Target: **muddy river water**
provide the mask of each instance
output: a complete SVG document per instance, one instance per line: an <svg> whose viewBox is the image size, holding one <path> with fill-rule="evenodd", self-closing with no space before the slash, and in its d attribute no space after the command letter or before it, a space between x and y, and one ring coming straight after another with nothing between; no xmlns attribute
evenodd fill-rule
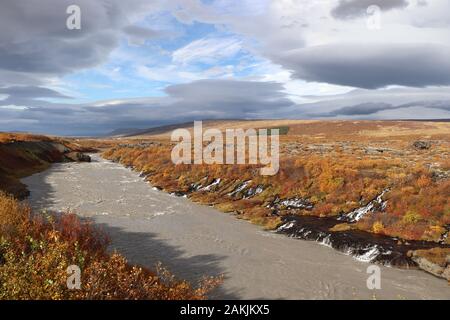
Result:
<svg viewBox="0 0 450 320"><path fill-rule="evenodd" d="M92 217L99 226L109 234L112 241L111 250L116 250L126 256L130 262L151 267L160 261L177 276L195 282L205 276L224 275L224 284L213 292L212 298L251 299L418 299L450 299L450 286L443 280L417 270L405 270L381 266L381 290L369 290L366 285L368 264L317 243L295 239L263 230L256 226L210 207L195 204L184 198L176 197L154 189L136 173L118 164L102 159L97 155L92 155L93 162L55 164L48 170L21 180L30 187L31 195L28 201L37 209L63 210L69 209L84 217Z"/></svg>

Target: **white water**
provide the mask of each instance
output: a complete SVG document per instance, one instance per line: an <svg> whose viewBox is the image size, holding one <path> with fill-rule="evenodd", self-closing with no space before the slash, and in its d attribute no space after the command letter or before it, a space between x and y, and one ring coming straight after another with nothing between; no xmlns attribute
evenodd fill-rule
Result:
<svg viewBox="0 0 450 320"><path fill-rule="evenodd" d="M178 276L195 282L203 275L225 274L224 284L214 292L214 298L327 299L371 299L374 295L379 299L428 299L432 298L450 299L450 288L445 281L416 270L403 270L381 267L381 280L382 290L369 291L366 286L367 277L366 270L369 265L317 243L293 239L285 236L263 231L258 227L212 208L195 204L186 199L175 197L153 189L138 174L117 164L102 159L94 155L92 163L79 163L57 164L47 171L22 180L31 190L30 203L37 208L46 208L55 210L70 209L85 217L92 217L112 238L112 247L127 256L131 262L152 267L159 260Z"/></svg>

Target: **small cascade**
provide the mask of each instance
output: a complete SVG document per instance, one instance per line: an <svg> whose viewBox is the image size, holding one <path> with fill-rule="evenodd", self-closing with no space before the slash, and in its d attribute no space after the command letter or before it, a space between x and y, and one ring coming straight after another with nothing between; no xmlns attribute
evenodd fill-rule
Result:
<svg viewBox="0 0 450 320"><path fill-rule="evenodd" d="M262 185L258 185L258 186L253 188L249 188L249 189L245 191L244 195L244 199L249 199L263 192L264 191L264 187Z"/></svg>
<svg viewBox="0 0 450 320"><path fill-rule="evenodd" d="M442 235L440 241L439 239L439 243L444 244L448 243L447 242L448 237L450 232L450 224L449 224L445 226L446 230L446 232Z"/></svg>
<svg viewBox="0 0 450 320"><path fill-rule="evenodd" d="M228 196L232 197L236 195L242 191L247 188L247 187L251 181L252 180L247 180L240 184L231 192L227 194Z"/></svg>
<svg viewBox="0 0 450 320"><path fill-rule="evenodd" d="M386 265L404 267L416 266L416 263L407 254L409 250L425 249L434 248L437 244L424 241L409 241L408 245L400 244L398 240L393 238L357 230L352 230L337 232L328 231L338 222L332 218L322 218L310 216L285 216L281 225L277 228L275 232L299 239L313 241L347 254L361 261L373 263L378 263Z"/></svg>
<svg viewBox="0 0 450 320"><path fill-rule="evenodd" d="M208 185L202 188L198 189L198 191L211 191L213 187L214 187L220 184L221 180L222 179L219 178L215 179Z"/></svg>
<svg viewBox="0 0 450 320"><path fill-rule="evenodd" d="M306 199L295 197L296 198L281 199L277 197L272 203L267 206L269 208L278 210L289 209L295 209L312 210L315 206Z"/></svg>
<svg viewBox="0 0 450 320"><path fill-rule="evenodd" d="M377 211L384 211L388 202L383 200L383 196L390 190L386 189L373 200L366 205L362 207L356 209L348 213L341 215L337 220L353 223L351 222L356 222L363 218L363 217L369 213Z"/></svg>
<svg viewBox="0 0 450 320"><path fill-rule="evenodd" d="M198 191L202 188L203 188L203 181L207 180L208 178L208 176L203 177L200 181L196 182L198 183L193 183L190 185L189 192L193 192Z"/></svg>

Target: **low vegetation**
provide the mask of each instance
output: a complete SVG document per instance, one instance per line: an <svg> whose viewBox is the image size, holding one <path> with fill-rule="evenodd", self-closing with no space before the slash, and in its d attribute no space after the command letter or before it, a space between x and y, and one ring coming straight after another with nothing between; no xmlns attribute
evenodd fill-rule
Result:
<svg viewBox="0 0 450 320"><path fill-rule="evenodd" d="M28 193L27 187L20 182L20 178L45 170L54 162L75 161L85 158L80 152L93 151L97 148L111 146L106 142L92 140L80 141L32 135L0 133L0 299L161 299L165 300L182 299L205 299L208 293L221 282L221 278L206 278L195 287L186 281L178 280L161 266L155 266L155 271L129 264L123 256L117 253L110 254L107 250L109 243L107 236L97 229L90 221L82 220L72 213L51 214L47 213L36 213L16 199L26 197ZM75 265L81 269L81 290L69 289L67 285L68 274L67 267Z"/></svg>
<svg viewBox="0 0 450 320"><path fill-rule="evenodd" d="M118 253L109 254L107 250L108 238L88 221L83 221L73 214L64 213L56 215L48 214L34 214L29 207L20 203L12 197L0 192L0 299L162 299L166 300L181 299L205 299L208 293L221 281L217 278L208 278L195 287L185 281L176 280L169 272L159 267L155 272L128 264L126 259ZM68 277L67 268L72 265L77 265L81 270L81 289L68 289L67 282Z"/></svg>
<svg viewBox="0 0 450 320"><path fill-rule="evenodd" d="M357 229L372 233L398 238L402 244L412 240L422 240L437 243L434 250L412 253L416 259L424 259L442 267L444 259L448 266L448 254L450 219L450 161L450 123L333 121L329 122L310 121L295 123L284 121L220 123L226 127L282 128L280 170L276 176L260 176L257 165L174 165L171 160L172 143L167 133L108 140L68 140L28 135L0 134L0 188L18 197L26 196L26 187L20 184L20 178L45 169L53 162L68 161L67 153L103 149L103 156L139 171L153 186L182 195L187 194L192 201L212 205L225 212L233 212L239 217L273 230L281 224L283 216L298 215L338 218L366 205L383 193L384 206L376 207L357 221L337 221L331 232L341 232ZM175 280L166 270L152 271L129 264L120 254L107 252L108 239L89 222L81 220L72 214L33 214L30 209L9 196L0 194L0 298L25 299L205 299L209 291L219 284L220 279L207 279L195 288L185 281ZM69 290L66 285L67 275L66 268L74 263L82 269L83 285L81 290Z"/></svg>
<svg viewBox="0 0 450 320"><path fill-rule="evenodd" d="M283 215L312 215L320 217L338 217L365 205L386 190L390 190L383 196L387 203L387 207L366 215L350 228L396 237L406 240L449 241L444 239L450 224L450 205L448 196L450 192L449 165L448 158L450 150L450 124L440 123L392 122L340 122L308 122L290 127L281 138L281 156L279 173L271 177L258 175L257 166L245 165L174 165L169 157L173 144L158 133L158 143L149 143L151 136L130 140L105 152L105 157L131 167L145 175L151 184L170 192L187 193L192 200L215 206L222 211L235 212L241 217L270 228L276 227ZM414 142L422 138L424 133L430 134L424 149L416 148ZM273 205L280 200L295 200L304 206ZM260 192L253 194L258 187Z"/></svg>

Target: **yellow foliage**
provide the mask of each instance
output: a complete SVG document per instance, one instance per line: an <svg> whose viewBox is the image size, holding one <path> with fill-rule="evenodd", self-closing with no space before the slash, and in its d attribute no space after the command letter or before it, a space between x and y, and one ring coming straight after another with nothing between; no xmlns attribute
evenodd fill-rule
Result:
<svg viewBox="0 0 450 320"><path fill-rule="evenodd" d="M403 217L402 219L403 223L408 224L414 224L421 220L421 216L415 212L413 211L408 211Z"/></svg>
<svg viewBox="0 0 450 320"><path fill-rule="evenodd" d="M378 221L377 221L373 224L372 228L373 232L377 234L383 233L384 230L384 226L382 222Z"/></svg>

